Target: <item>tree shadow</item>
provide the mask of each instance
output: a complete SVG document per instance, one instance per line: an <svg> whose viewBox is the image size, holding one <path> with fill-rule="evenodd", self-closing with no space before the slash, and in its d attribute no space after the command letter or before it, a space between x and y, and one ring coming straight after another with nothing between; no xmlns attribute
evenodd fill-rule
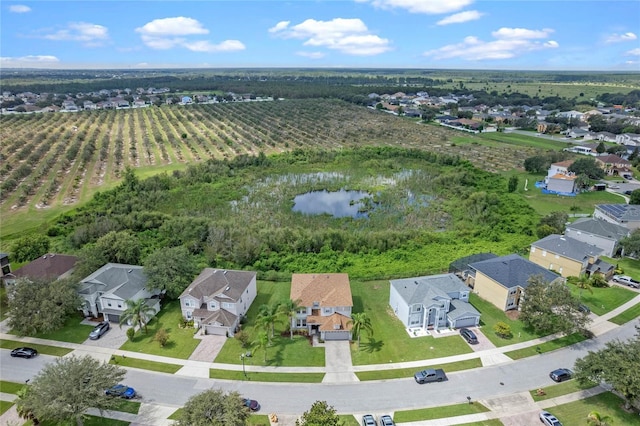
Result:
<svg viewBox="0 0 640 426"><path fill-rule="evenodd" d="M361 340L360 349L363 350L369 353L378 352L381 350L385 343L381 340L377 340L374 338L368 338L368 342L362 342Z"/></svg>

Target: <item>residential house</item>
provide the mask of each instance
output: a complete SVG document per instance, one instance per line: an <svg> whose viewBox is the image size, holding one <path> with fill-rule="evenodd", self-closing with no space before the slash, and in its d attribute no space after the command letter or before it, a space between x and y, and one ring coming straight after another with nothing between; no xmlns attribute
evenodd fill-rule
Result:
<svg viewBox="0 0 640 426"><path fill-rule="evenodd" d="M632 174L631 168L632 166L631 162L617 155L613 154L607 154L605 155L600 155L595 157L596 163L604 170L607 175L616 175Z"/></svg>
<svg viewBox="0 0 640 426"><path fill-rule="evenodd" d="M454 328L478 326L480 319L480 314L469 302L469 296L470 290L458 276L452 273L436 275L392 280L390 282L390 290L389 303L395 314L407 328L419 328L425 330L437 330L445 328Z"/></svg>
<svg viewBox="0 0 640 426"><path fill-rule="evenodd" d="M610 132L604 131L600 131L602 132L595 132L592 137L592 139L601 141L606 142L616 142L616 135Z"/></svg>
<svg viewBox="0 0 640 426"><path fill-rule="evenodd" d="M470 272L466 282L479 296L504 311L518 309L531 277L539 276L547 282L553 282L557 280L565 281L561 276L516 254L512 254L480 261L469 264Z"/></svg>
<svg viewBox="0 0 640 426"><path fill-rule="evenodd" d="M489 252L484 253L479 253L460 258L450 263L448 271L449 273L453 273L456 275L466 283L468 279L472 274L472 270L470 264L490 259L497 258L497 255Z"/></svg>
<svg viewBox="0 0 640 426"><path fill-rule="evenodd" d="M620 204L601 204L595 206L593 217L595 218L604 220L608 222L623 226L632 231L636 229L640 228L640 205Z"/></svg>
<svg viewBox="0 0 640 426"><path fill-rule="evenodd" d="M257 295L256 272L235 270L225 270L209 268L205 268L179 296L183 318L187 320L193 320L195 328L202 327L206 334L233 336L239 325L241 319L246 313Z"/></svg>
<svg viewBox="0 0 640 426"><path fill-rule="evenodd" d="M565 233L567 237L593 245L601 249L604 256L611 257L617 255L620 250L619 243L621 239L629 236L630 232L628 228L601 219L589 218L580 218L566 226Z"/></svg>
<svg viewBox="0 0 640 426"><path fill-rule="evenodd" d="M560 162L552 163L549 169L548 168L547 179L558 174L569 174L568 168L574 163L574 160L566 160Z"/></svg>
<svg viewBox="0 0 640 426"><path fill-rule="evenodd" d="M587 139L589 135L590 134L588 130L583 129L574 127L574 128L570 129L565 132L566 136L572 138L580 138Z"/></svg>
<svg viewBox="0 0 640 426"><path fill-rule="evenodd" d="M563 277L598 274L604 276L607 280L613 275L615 267L607 262L602 261L599 257L603 254L603 250L596 246L567 236L555 234L551 234L531 244L529 256L529 260L547 269L556 271Z"/></svg>
<svg viewBox="0 0 640 426"><path fill-rule="evenodd" d="M640 146L640 134L624 133L622 134L616 135L615 142L619 144L635 146Z"/></svg>
<svg viewBox="0 0 640 426"><path fill-rule="evenodd" d="M72 273L78 260L75 256L51 253L48 253L12 272L7 273L3 278L6 283L12 285L19 279L23 278L32 280L36 279L49 280L55 280L69 277Z"/></svg>
<svg viewBox="0 0 640 426"><path fill-rule="evenodd" d="M351 340L351 326L350 322L353 303L348 274L342 273L329 273L325 274L292 274L290 297L301 307L292 322L292 328L307 330L309 334L319 334L321 340Z"/></svg>
<svg viewBox="0 0 640 426"><path fill-rule="evenodd" d="M189 104L193 103L193 99L191 97L187 96L183 96L181 99L181 103L184 104Z"/></svg>
<svg viewBox="0 0 640 426"><path fill-rule="evenodd" d="M556 174L547 178L547 185L546 189L553 192L557 193L561 193L572 194L576 192L576 182L577 176L573 173L569 173L565 174L561 173Z"/></svg>
<svg viewBox="0 0 640 426"><path fill-rule="evenodd" d="M108 263L80 281L78 293L84 301L82 309L84 315L95 317L103 316L105 320L119 323L121 315L127 308L126 300L137 301L144 298L148 306L152 307L155 315L160 309L160 290L147 290L146 285L148 279L141 266L115 263Z"/></svg>

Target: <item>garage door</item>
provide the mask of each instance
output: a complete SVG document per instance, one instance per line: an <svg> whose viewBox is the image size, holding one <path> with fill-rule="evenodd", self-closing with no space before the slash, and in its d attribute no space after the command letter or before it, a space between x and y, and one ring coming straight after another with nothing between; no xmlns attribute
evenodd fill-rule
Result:
<svg viewBox="0 0 640 426"><path fill-rule="evenodd" d="M324 335L324 340L350 340L350 332L346 331L340 331L338 332L325 332Z"/></svg>
<svg viewBox="0 0 640 426"><path fill-rule="evenodd" d="M219 326L211 325L205 325L205 331L207 335L220 335L225 336L227 333L227 329L228 328Z"/></svg>
<svg viewBox="0 0 640 426"><path fill-rule="evenodd" d="M463 317L458 319L457 318L455 327L457 328L466 327L472 327L476 325L476 317Z"/></svg>
<svg viewBox="0 0 640 426"><path fill-rule="evenodd" d="M107 320L111 322L119 323L120 318L119 315L111 314L107 314Z"/></svg>

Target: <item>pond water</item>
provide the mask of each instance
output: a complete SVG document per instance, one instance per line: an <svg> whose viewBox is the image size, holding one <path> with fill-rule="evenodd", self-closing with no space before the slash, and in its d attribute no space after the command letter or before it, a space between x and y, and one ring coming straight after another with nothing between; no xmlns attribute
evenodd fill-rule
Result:
<svg viewBox="0 0 640 426"><path fill-rule="evenodd" d="M293 211L309 215L313 215L328 214L336 218L348 217L357 218L367 217L367 213L358 210L364 206L362 202L364 199L371 198L370 194L364 191L347 190L333 191L331 192L325 190L310 192L296 196L294 199Z"/></svg>

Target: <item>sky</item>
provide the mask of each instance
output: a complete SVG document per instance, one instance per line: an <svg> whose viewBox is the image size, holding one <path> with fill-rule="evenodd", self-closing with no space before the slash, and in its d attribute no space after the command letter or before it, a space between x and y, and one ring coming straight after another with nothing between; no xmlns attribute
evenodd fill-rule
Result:
<svg viewBox="0 0 640 426"><path fill-rule="evenodd" d="M177 1L167 0L126 1L54 1L50 0L22 1L1 0L0 5L0 68L95 69L196 68L383 68L640 71L640 1L636 0L331 0L250 1L240 0Z"/></svg>

